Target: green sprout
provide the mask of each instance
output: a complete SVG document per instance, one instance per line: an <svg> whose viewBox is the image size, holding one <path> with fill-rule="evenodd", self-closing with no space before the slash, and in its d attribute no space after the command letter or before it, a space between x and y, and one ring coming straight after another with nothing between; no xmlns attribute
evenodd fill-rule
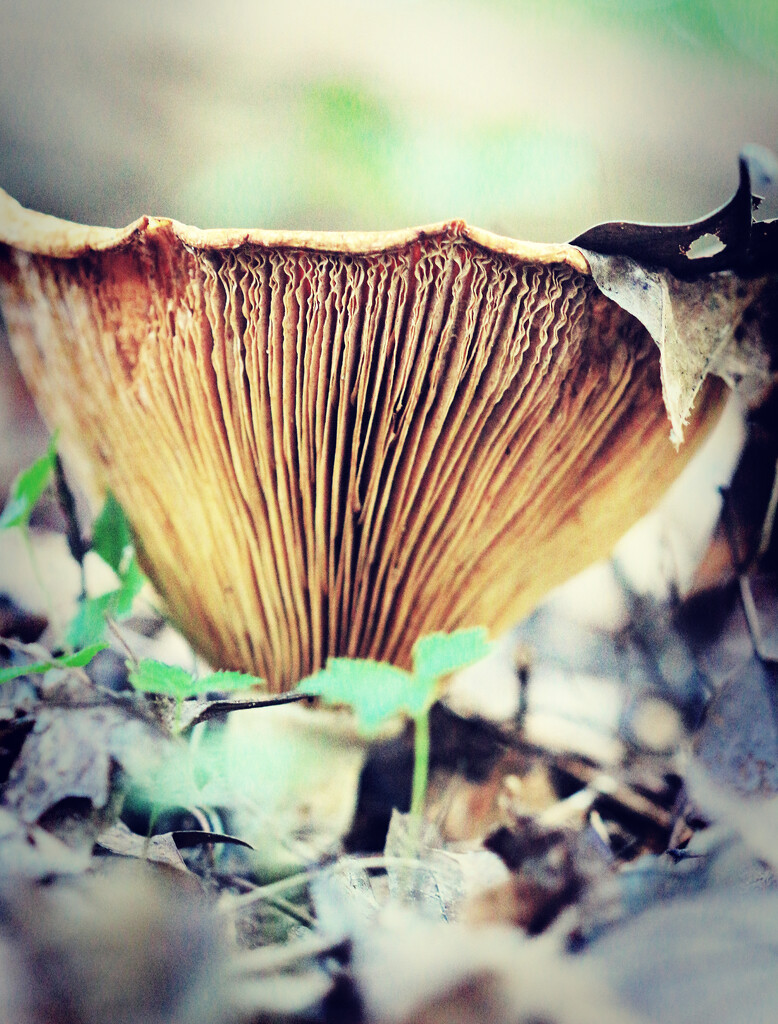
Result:
<svg viewBox="0 0 778 1024"><path fill-rule="evenodd" d="M174 666L152 659L142 659L138 664L130 666L129 683L140 692L174 697L178 702L190 697L202 695L210 691L226 692L244 690L251 687L264 685L263 680L248 674L225 671L214 672L200 678L195 678L183 668Z"/></svg>
<svg viewBox="0 0 778 1024"><path fill-rule="evenodd" d="M85 592L80 596L78 609L66 632L65 643L69 650L77 651L90 648L104 639L107 618L121 620L131 613L134 600L144 585L145 579L137 561L130 527L121 506L110 491L94 525L91 543L77 537L77 550L74 555L83 565L83 555L90 549L113 569L118 579L118 586L109 592L94 598L88 598ZM30 539L29 524L33 510L48 488L57 483L57 496L69 521L73 514L74 504L58 465L57 442L58 436L56 432L51 439L46 453L18 475L13 484L6 504L0 516L0 530L15 528L21 529L40 588L49 600L49 595L40 574ZM64 508L62 488L65 492L70 507ZM69 528L80 535L77 524L69 523ZM74 553L73 539L69 531L68 538L72 553Z"/></svg>
<svg viewBox="0 0 778 1024"><path fill-rule="evenodd" d="M15 527L19 527L28 539L30 518L34 508L52 482L54 476L57 453L57 434L52 436L47 452L26 469L18 474L12 485L7 502L0 516L0 530Z"/></svg>
<svg viewBox="0 0 778 1024"><path fill-rule="evenodd" d="M355 715L358 729L365 736L373 736L387 720L403 713L414 723L414 763L411 804L411 815L421 819L428 785L430 747L429 713L436 696L441 678L481 659L490 652L487 631L479 627L446 634L436 633L420 638L412 649L413 670L409 672L391 665L370 660L329 658L325 668L303 680L297 690L308 695L320 697L325 703L333 705L349 704Z"/></svg>
<svg viewBox="0 0 778 1024"><path fill-rule="evenodd" d="M102 559L117 575L119 586L102 595L92 598L82 595L77 612L68 628L66 641L70 647L77 649L103 638L107 619L120 620L130 616L135 598L145 584L145 578L139 566L128 521L121 506L109 490L101 511L94 524L90 549Z"/></svg>
<svg viewBox="0 0 778 1024"><path fill-rule="evenodd" d="M75 653L59 657L53 656L23 665L15 665L0 669L0 684L6 683L23 676L43 673L52 668L78 668L86 666L94 657L97 653L107 647L107 643L96 643Z"/></svg>

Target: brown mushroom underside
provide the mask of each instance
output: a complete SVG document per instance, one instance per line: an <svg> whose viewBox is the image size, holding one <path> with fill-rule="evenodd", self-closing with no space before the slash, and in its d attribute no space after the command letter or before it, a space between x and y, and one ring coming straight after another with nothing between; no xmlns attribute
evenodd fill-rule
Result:
<svg viewBox="0 0 778 1024"><path fill-rule="evenodd" d="M96 497L109 486L129 513L143 563L187 637L216 666L261 674L275 690L286 689L333 654L379 658L406 665L419 634L479 624L500 630L526 611L551 587L604 554L675 478L719 406L719 388L707 389L680 456L672 449L662 398L657 347L639 323L595 289L581 253L571 247L523 246L454 223L436 228L379 236L206 233L164 221L142 221L124 232L90 231L21 211L0 249L0 299L16 356L37 402Z"/></svg>

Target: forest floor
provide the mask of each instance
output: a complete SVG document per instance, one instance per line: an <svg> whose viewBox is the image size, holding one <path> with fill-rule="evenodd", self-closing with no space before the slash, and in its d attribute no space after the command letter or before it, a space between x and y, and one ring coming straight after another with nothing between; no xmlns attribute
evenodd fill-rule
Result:
<svg viewBox="0 0 778 1024"><path fill-rule="evenodd" d="M771 442L752 429L717 528L709 508L696 510L702 560L693 573L668 553L667 519L640 527L631 544L644 560L620 553L564 589L496 645L488 657L460 673L431 712L430 781L422 824L408 813L413 765L413 730L398 719L369 744L357 734L348 711L274 704L258 693L202 694L180 701L141 692L129 683L133 664L148 658L202 672L187 644L141 597L129 618L112 626L109 646L84 667L55 665L46 620L70 615L81 581L51 505L31 534L39 574L48 579L49 611L40 615L26 548L16 530L3 533L2 672L34 665L0 690L0 997L10 1024L122 1021L551 1021L768 1021L777 1005L778 669L772 655L778 599L770 544L746 564L742 556L764 519L746 484L759 460L769 469ZM648 564L665 586L645 586Z"/></svg>

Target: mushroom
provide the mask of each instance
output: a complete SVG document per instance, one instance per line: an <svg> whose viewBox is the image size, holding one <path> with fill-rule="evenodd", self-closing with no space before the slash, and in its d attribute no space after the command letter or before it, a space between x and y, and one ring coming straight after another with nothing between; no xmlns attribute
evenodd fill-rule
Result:
<svg viewBox="0 0 778 1024"><path fill-rule="evenodd" d="M274 691L286 689L334 655L377 658L408 666L414 640L429 632L482 624L496 631L513 623L555 585L606 553L632 523L649 510L683 466L722 405L717 381L703 389L680 455L668 440L657 347L642 324L596 288L585 254L573 246L520 243L457 222L376 234L200 230L166 219L144 217L124 229L88 228L26 210L0 192L0 301L16 357L47 423L60 429L64 451L95 500L109 487L129 513L143 566L163 596L172 618L212 665L260 674Z"/></svg>

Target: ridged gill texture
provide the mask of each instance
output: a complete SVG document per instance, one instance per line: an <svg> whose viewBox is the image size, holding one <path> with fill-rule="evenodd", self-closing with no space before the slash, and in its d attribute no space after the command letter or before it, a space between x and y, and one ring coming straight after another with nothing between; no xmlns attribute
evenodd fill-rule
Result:
<svg viewBox="0 0 778 1024"><path fill-rule="evenodd" d="M265 676L274 690L286 689L333 654L379 658L407 665L418 635L482 623L495 630L510 624L554 585L608 551L620 534L650 507L679 471L693 442L678 457L669 442L656 347L640 324L597 291L577 250L542 250L535 259L477 241L477 232L457 223L375 242L334 235L272 244L257 234L211 244L168 221L145 221L112 244L80 248L10 245L0 247L0 297L14 350L37 402L96 495L109 486L130 515L143 564L189 639L215 665ZM689 433L690 443L716 409L716 395L708 395Z"/></svg>

